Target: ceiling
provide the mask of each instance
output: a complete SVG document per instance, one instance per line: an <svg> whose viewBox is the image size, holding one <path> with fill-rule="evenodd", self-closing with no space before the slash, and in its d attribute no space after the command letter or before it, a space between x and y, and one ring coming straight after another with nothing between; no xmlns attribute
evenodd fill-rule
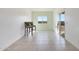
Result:
<svg viewBox="0 0 79 59"><path fill-rule="evenodd" d="M34 11L53 11L55 9L53 8L0 8L0 11L14 11L21 12Z"/></svg>
<svg viewBox="0 0 79 59"><path fill-rule="evenodd" d="M56 9L58 8L0 8L0 15L3 15L1 14L6 15L10 15L8 14L13 15L27 15L31 14L32 11L52 11L59 10L57 11L62 10L60 8Z"/></svg>

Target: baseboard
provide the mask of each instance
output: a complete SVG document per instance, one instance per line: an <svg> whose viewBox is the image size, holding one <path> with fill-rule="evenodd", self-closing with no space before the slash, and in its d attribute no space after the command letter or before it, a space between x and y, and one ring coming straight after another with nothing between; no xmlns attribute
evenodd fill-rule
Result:
<svg viewBox="0 0 79 59"><path fill-rule="evenodd" d="M75 45L69 40L65 39L66 40L76 48L79 50L79 47L78 47Z"/></svg>
<svg viewBox="0 0 79 59"><path fill-rule="evenodd" d="M18 40L24 36L24 34L20 36L7 45L5 48L0 49L0 51L3 51L14 43Z"/></svg>

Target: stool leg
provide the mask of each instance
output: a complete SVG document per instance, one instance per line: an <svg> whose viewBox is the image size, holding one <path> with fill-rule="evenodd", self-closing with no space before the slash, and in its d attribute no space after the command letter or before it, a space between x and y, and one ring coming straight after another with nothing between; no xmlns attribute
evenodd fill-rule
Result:
<svg viewBox="0 0 79 59"><path fill-rule="evenodd" d="M25 29L25 37L26 35L26 27Z"/></svg>
<svg viewBox="0 0 79 59"><path fill-rule="evenodd" d="M29 28L29 34L30 32L30 26Z"/></svg>
<svg viewBox="0 0 79 59"><path fill-rule="evenodd" d="M31 33L33 36L33 27L31 27Z"/></svg>
<svg viewBox="0 0 79 59"><path fill-rule="evenodd" d="M28 27L27 29L27 37L28 35Z"/></svg>

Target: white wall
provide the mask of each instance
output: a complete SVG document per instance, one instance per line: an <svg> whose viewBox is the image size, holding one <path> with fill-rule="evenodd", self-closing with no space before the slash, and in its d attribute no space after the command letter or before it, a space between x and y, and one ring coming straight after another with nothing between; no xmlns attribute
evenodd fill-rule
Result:
<svg viewBox="0 0 79 59"><path fill-rule="evenodd" d="M66 36L66 40L67 40L71 43L76 47L79 48L79 9L77 8L78 9L72 8L74 9L65 9L65 21L66 23L65 28Z"/></svg>
<svg viewBox="0 0 79 59"><path fill-rule="evenodd" d="M24 25L25 17L23 16L0 16L0 49L3 49L11 44L15 41L20 38L24 35Z"/></svg>
<svg viewBox="0 0 79 59"><path fill-rule="evenodd" d="M53 15L53 28L55 32L57 28L56 23L58 19L58 16L57 18L58 14L56 10L54 10Z"/></svg>
<svg viewBox="0 0 79 59"><path fill-rule="evenodd" d="M19 13L15 12L15 9L14 11L9 9L5 10L7 9L2 9L4 10L0 9L0 50L1 50L7 47L20 38L24 35L24 23L26 20L26 18L27 14L25 17L24 13Z"/></svg>

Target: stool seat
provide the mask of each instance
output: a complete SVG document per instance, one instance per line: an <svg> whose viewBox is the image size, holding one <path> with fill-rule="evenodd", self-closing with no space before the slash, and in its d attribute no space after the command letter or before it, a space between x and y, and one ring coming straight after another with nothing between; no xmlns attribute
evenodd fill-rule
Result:
<svg viewBox="0 0 79 59"><path fill-rule="evenodd" d="M27 31L27 35L28 35L30 31L32 35L33 33L34 27L36 31L36 25L33 25L33 22L24 22L25 28L25 36Z"/></svg>

